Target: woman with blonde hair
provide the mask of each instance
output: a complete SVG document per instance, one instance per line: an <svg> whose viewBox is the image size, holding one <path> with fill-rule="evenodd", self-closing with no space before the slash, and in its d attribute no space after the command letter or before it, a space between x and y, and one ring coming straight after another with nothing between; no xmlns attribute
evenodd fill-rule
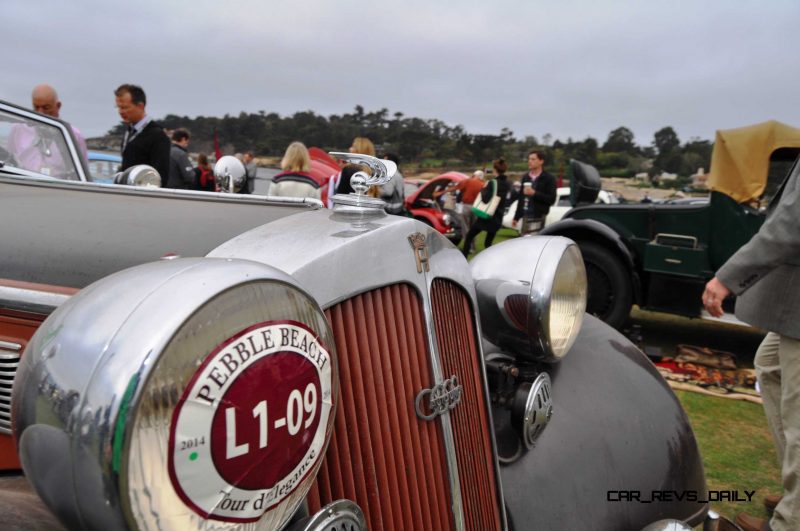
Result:
<svg viewBox="0 0 800 531"><path fill-rule="evenodd" d="M309 152L304 144L296 141L291 143L287 148L281 163L282 172L274 177L268 194L274 196L305 197L320 199L321 193L319 185L309 173L311 166Z"/></svg>

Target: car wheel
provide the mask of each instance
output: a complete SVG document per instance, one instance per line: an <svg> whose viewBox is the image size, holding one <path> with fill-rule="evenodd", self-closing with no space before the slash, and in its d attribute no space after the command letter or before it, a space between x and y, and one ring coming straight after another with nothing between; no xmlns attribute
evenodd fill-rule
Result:
<svg viewBox="0 0 800 531"><path fill-rule="evenodd" d="M587 312L599 318L614 328L620 329L627 321L632 305L632 289L627 269L620 259L609 250L600 245L589 242L578 242L583 256L587 277L588 289Z"/></svg>

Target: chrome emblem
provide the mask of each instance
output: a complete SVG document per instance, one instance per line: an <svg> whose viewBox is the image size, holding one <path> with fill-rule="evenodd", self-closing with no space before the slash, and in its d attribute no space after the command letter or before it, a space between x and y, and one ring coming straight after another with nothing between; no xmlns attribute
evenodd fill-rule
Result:
<svg viewBox="0 0 800 531"><path fill-rule="evenodd" d="M423 269L426 272L430 271L429 262L429 257L425 241L425 236L421 233L414 233L408 237L416 258L418 273L423 273Z"/></svg>
<svg viewBox="0 0 800 531"><path fill-rule="evenodd" d="M453 375L448 379L438 384L431 389L424 389L416 396L415 406L416 412L418 417L423 420L431 420L455 408L459 403L462 395L463 387L458 384L457 376ZM429 397L428 406L431 413L425 413L423 403L425 397Z"/></svg>

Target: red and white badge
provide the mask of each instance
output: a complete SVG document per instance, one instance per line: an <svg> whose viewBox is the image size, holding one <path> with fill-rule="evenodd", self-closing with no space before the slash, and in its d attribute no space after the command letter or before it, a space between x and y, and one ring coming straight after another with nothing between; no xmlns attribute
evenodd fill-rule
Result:
<svg viewBox="0 0 800 531"><path fill-rule="evenodd" d="M234 522L254 521L279 504L301 484L322 457L329 417L333 406L331 357L314 332L302 323L291 321L272 321L254 325L224 342L211 353L190 381L173 415L169 441L169 473L173 486L180 497L193 511L205 518Z"/></svg>

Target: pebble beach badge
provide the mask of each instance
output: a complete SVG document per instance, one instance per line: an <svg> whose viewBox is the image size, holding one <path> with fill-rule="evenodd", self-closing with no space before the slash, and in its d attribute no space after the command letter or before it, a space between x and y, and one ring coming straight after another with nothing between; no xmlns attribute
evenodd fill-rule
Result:
<svg viewBox="0 0 800 531"><path fill-rule="evenodd" d="M208 357L192 378L173 414L169 440L169 473L173 486L180 497L193 511L205 518L234 522L255 521L290 495L310 473L321 458L333 403L331 357L312 330L300 323L292 321L269 321L252 326L219 345Z"/></svg>

